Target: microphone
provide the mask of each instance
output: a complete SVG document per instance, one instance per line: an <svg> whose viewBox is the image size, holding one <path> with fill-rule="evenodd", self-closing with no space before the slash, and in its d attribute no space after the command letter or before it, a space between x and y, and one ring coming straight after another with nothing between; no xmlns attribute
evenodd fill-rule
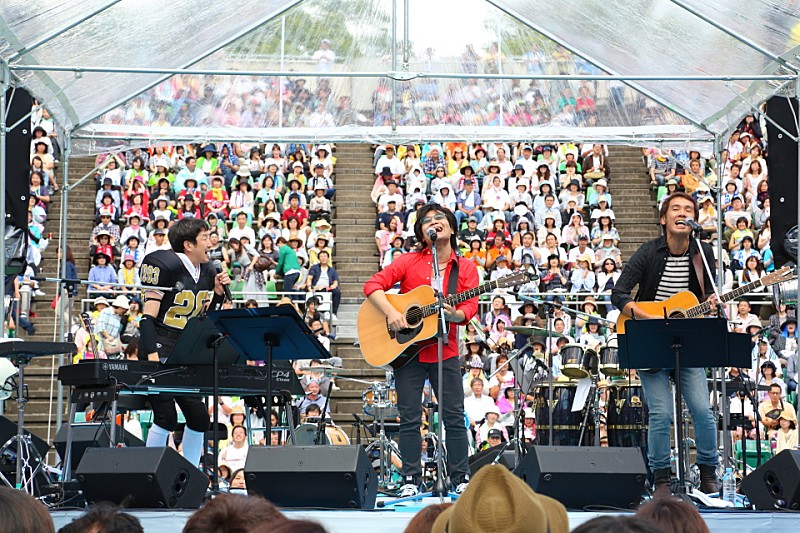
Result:
<svg viewBox="0 0 800 533"><path fill-rule="evenodd" d="M232 302L232 296L230 288L227 284L222 284L223 289L225 298L227 301ZM223 272L223 267L221 261L216 260L212 263L218 275Z"/></svg>
<svg viewBox="0 0 800 533"><path fill-rule="evenodd" d="M429 228L426 234L429 239L432 243L436 241L438 237L438 233L433 228Z"/></svg>
<svg viewBox="0 0 800 533"><path fill-rule="evenodd" d="M683 222L683 225L687 225L691 227L694 231L698 231L698 232L702 230L702 228L694 219L690 218L686 218Z"/></svg>

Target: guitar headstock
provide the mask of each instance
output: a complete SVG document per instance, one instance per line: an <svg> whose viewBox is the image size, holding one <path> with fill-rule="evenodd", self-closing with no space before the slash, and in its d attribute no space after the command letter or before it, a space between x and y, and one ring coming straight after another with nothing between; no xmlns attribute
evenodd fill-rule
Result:
<svg viewBox="0 0 800 533"><path fill-rule="evenodd" d="M82 324L85 330L91 335L93 334L93 328L91 315L87 312L81 312L80 316Z"/></svg>
<svg viewBox="0 0 800 533"><path fill-rule="evenodd" d="M529 271L520 269L508 275L496 280L497 286L499 288L509 288L532 281L534 277Z"/></svg>
<svg viewBox="0 0 800 533"><path fill-rule="evenodd" d="M764 275L761 279L763 286L767 286L786 281L796 278L797 274L793 268L789 266L785 266L780 269L768 274Z"/></svg>

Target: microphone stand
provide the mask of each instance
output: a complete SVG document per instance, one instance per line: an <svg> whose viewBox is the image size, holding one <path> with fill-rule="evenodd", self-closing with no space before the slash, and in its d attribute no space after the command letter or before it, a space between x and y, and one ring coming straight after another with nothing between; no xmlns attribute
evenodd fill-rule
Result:
<svg viewBox="0 0 800 533"><path fill-rule="evenodd" d="M714 274L710 267L702 247L702 242L699 237L699 232L702 228L695 222L691 219L684 223L688 225L692 228L692 234L702 260L706 274L708 274L714 296L716 296L718 312L720 317L728 318L715 278ZM721 402L722 420L727 422L729 418L729 411L727 387L723 368L721 371L722 376L720 388L721 396L727 400ZM732 450L730 441L725 436L726 423L722 427L721 437L723 442L724 467L733 466L731 463ZM715 369L714 375L716 379L720 373L720 369ZM721 346L721 353L725 351L725 347Z"/></svg>
<svg viewBox="0 0 800 533"><path fill-rule="evenodd" d="M437 235L435 231L428 234L431 241L430 246L433 258L433 277L432 282L437 299L436 303L439 326L439 331L437 337L437 355L438 359L437 374L437 410L439 422L437 429L437 473L435 486L430 495L439 497L440 503L444 503L445 497L449 495L458 498L457 493L450 494L445 481L445 469L443 447L443 402L444 398L443 387L443 346L448 343L447 333L448 335L447 323L445 314L443 290L444 290L443 281L439 269L439 259L436 245Z"/></svg>

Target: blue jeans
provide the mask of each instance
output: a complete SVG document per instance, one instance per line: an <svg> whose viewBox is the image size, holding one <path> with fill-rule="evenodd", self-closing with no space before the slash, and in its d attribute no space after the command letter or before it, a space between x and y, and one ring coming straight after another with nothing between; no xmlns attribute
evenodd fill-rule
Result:
<svg viewBox="0 0 800 533"><path fill-rule="evenodd" d="M672 420L674 403L670 383L670 370L662 370L654 374L639 372L649 412L648 449L648 460L651 470L670 468L670 424ZM694 426L697 456L695 463L714 466L718 465L717 431L710 403L705 371L701 368L681 369L682 396L690 412Z"/></svg>

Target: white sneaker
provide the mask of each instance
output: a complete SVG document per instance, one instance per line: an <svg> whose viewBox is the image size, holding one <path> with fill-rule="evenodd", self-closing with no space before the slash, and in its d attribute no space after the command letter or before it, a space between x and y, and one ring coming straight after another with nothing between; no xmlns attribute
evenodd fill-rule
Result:
<svg viewBox="0 0 800 533"><path fill-rule="evenodd" d="M469 481L464 481L466 482L459 483L456 487L455 492L460 495L464 493L468 486Z"/></svg>
<svg viewBox="0 0 800 533"><path fill-rule="evenodd" d="M402 498L411 497L415 496L419 494L419 490L416 484L409 483L401 486L398 493L398 497Z"/></svg>
<svg viewBox="0 0 800 533"><path fill-rule="evenodd" d="M332 322L338 322L338 318L336 314L332 314L331 319Z"/></svg>
<svg viewBox="0 0 800 533"><path fill-rule="evenodd" d="M40 290L41 289L36 289L33 294L35 295L33 296L46 296L46 294L45 292Z"/></svg>

